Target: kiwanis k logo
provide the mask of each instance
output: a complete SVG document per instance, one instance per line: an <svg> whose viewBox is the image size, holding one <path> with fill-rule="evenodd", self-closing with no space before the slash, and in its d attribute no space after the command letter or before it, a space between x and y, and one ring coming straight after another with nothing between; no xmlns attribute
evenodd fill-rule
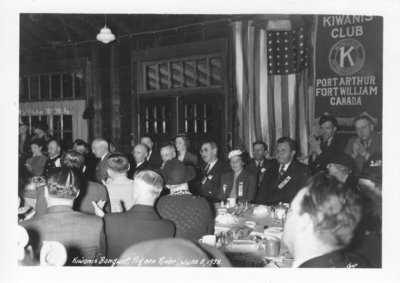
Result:
<svg viewBox="0 0 400 283"><path fill-rule="evenodd" d="M329 64L331 68L336 74L341 75L350 75L357 72L363 67L365 60L365 52L364 48L360 42L354 39L348 38L338 41L331 49L329 55Z"/></svg>

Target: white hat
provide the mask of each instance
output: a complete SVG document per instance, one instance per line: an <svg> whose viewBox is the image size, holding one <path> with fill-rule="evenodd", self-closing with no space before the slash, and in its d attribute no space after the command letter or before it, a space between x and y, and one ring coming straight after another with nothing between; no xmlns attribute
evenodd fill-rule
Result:
<svg viewBox="0 0 400 283"><path fill-rule="evenodd" d="M237 156L242 155L243 152L240 150L235 150L231 151L228 155L229 160L230 159L234 156Z"/></svg>

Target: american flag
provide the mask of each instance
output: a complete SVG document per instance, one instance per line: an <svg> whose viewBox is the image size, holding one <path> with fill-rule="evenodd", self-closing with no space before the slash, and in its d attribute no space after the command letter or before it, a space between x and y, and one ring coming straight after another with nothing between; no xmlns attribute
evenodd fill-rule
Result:
<svg viewBox="0 0 400 283"><path fill-rule="evenodd" d="M272 154L275 148L277 139L283 136L291 137L299 143L301 155L306 156L308 152L307 135L310 116L310 100L308 94L308 80L307 76L308 54L308 46L309 38L307 29L303 27L288 31L266 31L266 29L255 28L252 21L246 21L233 23L233 42L235 58L235 78L239 125L238 130L240 141L245 149L251 152L252 143L256 140L264 140L268 145Z"/></svg>
<svg viewBox="0 0 400 283"><path fill-rule="evenodd" d="M307 65L307 60L308 56L307 51L307 43L304 34L304 28L298 28L300 29L289 31L268 31L267 34L268 47L267 51L268 61L268 75L279 75L290 74L302 71Z"/></svg>

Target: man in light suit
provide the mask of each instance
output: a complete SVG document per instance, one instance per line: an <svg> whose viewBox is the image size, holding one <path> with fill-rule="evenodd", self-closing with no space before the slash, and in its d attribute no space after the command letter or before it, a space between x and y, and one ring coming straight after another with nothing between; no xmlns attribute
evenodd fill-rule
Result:
<svg viewBox="0 0 400 283"><path fill-rule="evenodd" d="M101 241L101 251L110 259L118 258L126 249L135 244L141 242L154 239L169 238L173 238L175 234L175 228L174 224L166 220L161 219L154 209L154 205L156 200L159 196L163 187L163 179L157 172L146 170L138 173L135 177L133 185L133 192L134 204L132 208L128 211L120 213L116 213L104 214L98 205L94 204L95 209L98 216L104 217L104 221L106 237L106 241Z"/></svg>
<svg viewBox="0 0 400 283"><path fill-rule="evenodd" d="M108 143L105 139L99 138L101 139L97 139L92 142L92 151L95 156L96 157L100 159L97 164L95 172L94 181L99 182L97 183L102 183L108 178L107 167L107 158L110 153L109 150Z"/></svg>
<svg viewBox="0 0 400 283"><path fill-rule="evenodd" d="M258 203L269 205L276 205L280 202L285 203L290 203L305 181L310 175L310 171L308 167L295 159L297 151L295 141L287 137L282 137L277 140L277 158L279 165L274 167L269 174L265 174L260 186L256 199L257 204Z"/></svg>
<svg viewBox="0 0 400 283"><path fill-rule="evenodd" d="M220 202L220 179L222 175L230 170L229 165L225 163L225 162L218 158L218 147L216 143L212 142L204 142L201 147L200 153L202 158L206 165L201 168L201 179L199 185L198 183L199 194L207 199L212 202Z"/></svg>
<svg viewBox="0 0 400 283"><path fill-rule="evenodd" d="M304 187L300 190L292 202L290 210L287 215L284 228L283 241L293 256L294 260L292 267L297 268L344 268L367 267L364 262L357 256L344 253L344 248L350 243L362 215L362 208L359 195L349 188L339 182L332 177L322 174L317 174L308 180Z"/></svg>
<svg viewBox="0 0 400 283"><path fill-rule="evenodd" d="M29 220L19 223L28 231L30 242L36 254L38 255L44 241L57 241L63 244L67 251L67 265L73 265L80 264L79 260L83 258L87 260L86 265L93 265L95 258L99 257L100 245L100 238L104 237L103 232L103 224L101 218L72 210L74 201L79 194L78 181L77 175L72 170L65 168L55 168L49 177L45 189L45 196L47 203L47 208L44 214L40 216L36 216Z"/></svg>

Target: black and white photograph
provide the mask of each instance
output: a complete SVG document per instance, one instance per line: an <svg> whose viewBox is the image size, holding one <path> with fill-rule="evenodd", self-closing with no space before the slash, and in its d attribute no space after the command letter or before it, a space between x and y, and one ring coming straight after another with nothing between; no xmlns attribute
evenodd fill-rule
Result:
<svg viewBox="0 0 400 283"><path fill-rule="evenodd" d="M325 5L317 1L205 1L201 3L176 1L101 1L97 2L5 1L1 14L2 100L1 127L3 131L1 181L5 194L0 217L6 239L2 240L3 259L0 263L0 282L72 282L76 281L119 282L228 282L398 282L398 187L398 105L400 1L327 1Z"/></svg>

